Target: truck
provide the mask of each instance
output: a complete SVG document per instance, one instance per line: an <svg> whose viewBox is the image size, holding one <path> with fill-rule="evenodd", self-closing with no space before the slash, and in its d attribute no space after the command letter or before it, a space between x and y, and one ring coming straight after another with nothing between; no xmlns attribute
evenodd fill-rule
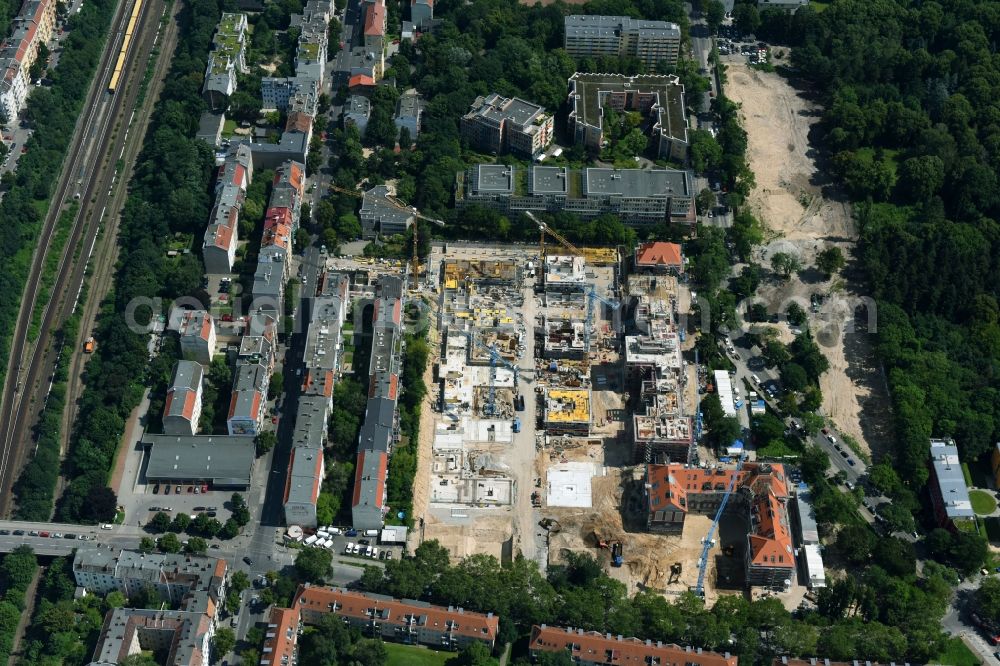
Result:
<svg viewBox="0 0 1000 666"><path fill-rule="evenodd" d="M84 343L83 348L84 353L90 354L94 352L96 348L96 342L93 336L91 336L86 339Z"/></svg>
<svg viewBox="0 0 1000 666"><path fill-rule="evenodd" d="M512 426L513 428L513 432L515 433L519 433L521 429L521 423L520 418L515 418L514 417Z"/></svg>

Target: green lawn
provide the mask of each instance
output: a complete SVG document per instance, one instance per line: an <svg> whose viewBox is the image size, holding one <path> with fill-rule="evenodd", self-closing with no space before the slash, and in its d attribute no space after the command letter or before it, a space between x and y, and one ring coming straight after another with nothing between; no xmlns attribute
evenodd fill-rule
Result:
<svg viewBox="0 0 1000 666"><path fill-rule="evenodd" d="M455 652L441 652L418 646L412 646L386 642L384 644L388 654L387 666L441 666L449 659L454 656Z"/></svg>
<svg viewBox="0 0 1000 666"><path fill-rule="evenodd" d="M980 515L988 515L993 513L997 507L997 501L992 495L985 491L979 490L972 490L969 493L973 510Z"/></svg>
<svg viewBox="0 0 1000 666"><path fill-rule="evenodd" d="M978 666L981 662L965 645L960 638L952 638L948 640L945 651L936 658L932 660L932 663L941 664L945 666Z"/></svg>

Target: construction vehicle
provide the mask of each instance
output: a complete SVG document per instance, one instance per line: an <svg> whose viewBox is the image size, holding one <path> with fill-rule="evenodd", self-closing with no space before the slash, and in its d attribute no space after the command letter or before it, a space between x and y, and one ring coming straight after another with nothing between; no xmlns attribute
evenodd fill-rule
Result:
<svg viewBox="0 0 1000 666"><path fill-rule="evenodd" d="M703 541L702 553L698 562L699 572L696 586L692 591L698 596L704 599L704 581L707 569L709 553L715 543L714 534L731 496L736 482L745 460L745 453L741 453L735 469L732 474L724 495L708 532Z"/></svg>
<svg viewBox="0 0 1000 666"><path fill-rule="evenodd" d="M89 354L93 353L96 348L96 343L95 338L91 336L86 339L84 343L83 348L84 353Z"/></svg>
<svg viewBox="0 0 1000 666"><path fill-rule="evenodd" d="M391 194L384 197L393 206L411 214L417 219L428 221L440 227L446 227L445 222L439 219L428 216L421 213L414 207L406 204ZM418 226L415 221L412 227L413 232L412 243L412 251L411 266L413 287L415 288L419 274L418 244ZM363 191L344 188L331 184L329 188L340 193L359 198L363 198L365 194Z"/></svg>

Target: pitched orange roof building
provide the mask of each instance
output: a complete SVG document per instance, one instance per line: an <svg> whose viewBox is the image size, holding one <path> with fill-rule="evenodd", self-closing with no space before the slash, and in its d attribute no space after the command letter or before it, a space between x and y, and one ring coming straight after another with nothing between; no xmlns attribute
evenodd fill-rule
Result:
<svg viewBox="0 0 1000 666"><path fill-rule="evenodd" d="M297 640L300 616L296 609L284 608L273 608L270 613L263 646L263 653L260 659L260 666L291 666L296 663Z"/></svg>
<svg viewBox="0 0 1000 666"><path fill-rule="evenodd" d="M654 664L665 666L738 666L738 657L729 654L705 651L700 648L682 647L675 644L665 644L659 641L644 640L563 627L549 627L543 624L533 626L528 649L534 659L540 652L553 652L568 651L574 663L584 666L628 665L643 666Z"/></svg>
<svg viewBox="0 0 1000 666"><path fill-rule="evenodd" d="M637 269L654 272L672 272L676 273L683 272L683 262L682 249L679 244L667 242L648 242L640 245L635 251L635 264Z"/></svg>
<svg viewBox="0 0 1000 666"><path fill-rule="evenodd" d="M316 625L326 613L332 613L343 618L349 624L360 629L365 636L379 636L385 640L406 643L421 643L438 648L460 650L473 643L480 642L492 650L498 631L498 616L469 611L462 608L437 606L418 601L395 599L384 595L368 594L337 588L306 585L299 587L292 606L300 615L303 623Z"/></svg>
<svg viewBox="0 0 1000 666"><path fill-rule="evenodd" d="M783 466L775 463L745 463L740 472L733 468L700 468L678 463L663 465L647 465L645 483L647 510L647 527L650 531L671 534L681 534L687 513L695 513L714 516L721 505L728 489L732 486L732 493L726 505L726 511L741 512L749 517L750 527L744 549L747 584L781 589L796 574L788 507L789 493Z"/></svg>

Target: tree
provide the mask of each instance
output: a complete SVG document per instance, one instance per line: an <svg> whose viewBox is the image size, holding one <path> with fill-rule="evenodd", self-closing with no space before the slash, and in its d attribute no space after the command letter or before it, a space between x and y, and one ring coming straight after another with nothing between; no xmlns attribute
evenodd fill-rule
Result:
<svg viewBox="0 0 1000 666"><path fill-rule="evenodd" d="M818 253L816 260L816 268L823 273L828 276L838 272L842 269L845 264L845 259L840 248L836 246L832 246L825 249Z"/></svg>
<svg viewBox="0 0 1000 666"><path fill-rule="evenodd" d="M723 161L723 150L714 136L705 130L691 130L689 134L690 150L692 165L697 173L705 173L715 171Z"/></svg>
<svg viewBox="0 0 1000 666"><path fill-rule="evenodd" d="M781 376L783 385L790 391L798 392L806 389L809 384L809 378L804 369L799 364L792 362L787 362L781 369Z"/></svg>
<svg viewBox="0 0 1000 666"><path fill-rule="evenodd" d="M295 569L300 579L307 582L322 584L330 572L332 561L332 555L329 550L317 548L303 548L297 555L295 561Z"/></svg>
<svg viewBox="0 0 1000 666"><path fill-rule="evenodd" d="M129 655L117 663L121 666L158 666L158 663L152 655L141 653Z"/></svg>
<svg viewBox="0 0 1000 666"><path fill-rule="evenodd" d="M240 531L240 525L232 518L227 519L219 533L220 538L225 539L231 539L237 536Z"/></svg>
<svg viewBox="0 0 1000 666"><path fill-rule="evenodd" d="M379 639L361 639L355 643L351 648L351 656L355 663L376 666L384 666L388 658L388 653L383 642Z"/></svg>
<svg viewBox="0 0 1000 666"><path fill-rule="evenodd" d="M717 33L725 17L725 8L723 4L720 0L708 0L705 7L705 18L707 23L713 34Z"/></svg>
<svg viewBox="0 0 1000 666"><path fill-rule="evenodd" d="M207 551L207 544L204 538L195 536L190 537L186 546L185 547L185 551L189 553L201 555Z"/></svg>
<svg viewBox="0 0 1000 666"><path fill-rule="evenodd" d="M269 397L274 398L282 394L284 383L283 373L279 372L273 372L269 381L269 389L268 393Z"/></svg>
<svg viewBox="0 0 1000 666"><path fill-rule="evenodd" d="M806 433L810 435L813 435L823 427L825 423L825 419L821 416L813 412L806 412L801 415L800 420L802 426Z"/></svg>
<svg viewBox="0 0 1000 666"><path fill-rule="evenodd" d="M734 23L743 35L755 33L761 27L761 19L759 11L755 3L737 3L734 7L732 14Z"/></svg>
<svg viewBox="0 0 1000 666"><path fill-rule="evenodd" d="M876 536L867 525L846 525L838 533L836 543L837 550L850 564L866 564L871 557L876 541Z"/></svg>
<svg viewBox="0 0 1000 666"><path fill-rule="evenodd" d="M791 302L786 310L786 315L789 323L795 326L801 326L806 322L807 314L804 308L796 302Z"/></svg>
<svg viewBox="0 0 1000 666"><path fill-rule="evenodd" d="M257 455L263 455L272 450L277 442L277 434L273 431L263 431L255 437L255 442Z"/></svg>
<svg viewBox="0 0 1000 666"><path fill-rule="evenodd" d="M912 544L901 539L890 537L878 540L875 546L874 555L875 562L892 575L899 576L913 575L916 568L916 555Z"/></svg>
<svg viewBox="0 0 1000 666"><path fill-rule="evenodd" d="M974 604L979 615L984 619L997 625L1000 625L1000 578L992 577L985 577L974 594Z"/></svg>
<svg viewBox="0 0 1000 666"><path fill-rule="evenodd" d="M469 645L456 655L445 662L445 666L497 666L498 660L492 657L489 649L483 643L475 642Z"/></svg>
<svg viewBox="0 0 1000 666"><path fill-rule="evenodd" d="M912 513L907 509L899 504L890 502L879 505L879 515L881 515L890 531L895 532L899 531L908 532L912 532L915 528L915 523Z"/></svg>
<svg viewBox="0 0 1000 666"><path fill-rule="evenodd" d="M158 546L161 551L168 553L178 553L181 549L181 545L177 536L173 532L169 532L158 539Z"/></svg>
<svg viewBox="0 0 1000 666"><path fill-rule="evenodd" d="M143 537L140 539L139 548L140 552L145 553L151 553L155 549L156 545L153 539L149 537Z"/></svg>
<svg viewBox="0 0 1000 666"><path fill-rule="evenodd" d="M47 46L44 42L40 42L37 49L36 57L30 69L29 76L32 81L42 78L47 69L50 52Z"/></svg>
<svg viewBox="0 0 1000 666"><path fill-rule="evenodd" d="M191 523L191 518L189 514L182 512L177 512L168 529L172 532L180 533L185 532Z"/></svg>
<svg viewBox="0 0 1000 666"><path fill-rule="evenodd" d="M703 215L714 208L716 200L714 192L708 188L703 188L698 194L696 198L696 208L699 215Z"/></svg>
<svg viewBox="0 0 1000 666"><path fill-rule="evenodd" d="M156 513L147 524L147 528L153 531L161 533L166 531L170 528L171 522L170 516L161 511Z"/></svg>
<svg viewBox="0 0 1000 666"><path fill-rule="evenodd" d="M790 254L783 252L778 252L773 255L771 259L771 265L773 270L785 279L787 279L794 273L801 269L801 263L798 258Z"/></svg>
<svg viewBox="0 0 1000 666"><path fill-rule="evenodd" d="M235 634L231 628L223 626L217 629L212 639L212 655L213 661L217 663L221 661L223 657L231 652L236 644L236 638Z"/></svg>

